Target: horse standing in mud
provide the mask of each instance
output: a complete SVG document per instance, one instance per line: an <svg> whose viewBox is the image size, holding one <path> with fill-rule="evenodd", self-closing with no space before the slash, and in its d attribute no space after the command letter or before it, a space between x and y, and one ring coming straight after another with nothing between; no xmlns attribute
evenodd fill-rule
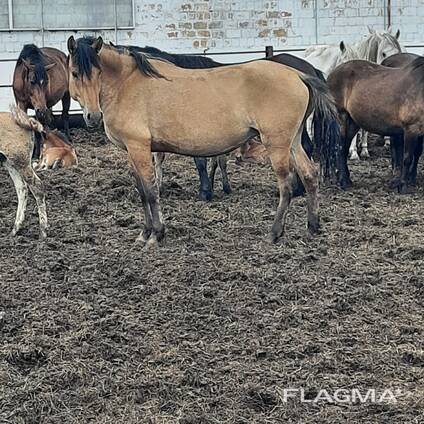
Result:
<svg viewBox="0 0 424 424"><path fill-rule="evenodd" d="M351 60L365 60L379 64L385 59L404 50L399 43L400 31L398 30L394 36L390 28L386 31L377 31L368 27L369 34L361 40L353 44L347 44L342 41L339 45L317 46L311 47L305 51L305 59L322 71L323 71L327 78L335 68L341 64ZM365 131L361 131L361 138L359 144L356 135L352 141L349 150L350 159L355 160L359 160L358 149L358 143L361 150L361 157L365 158L369 158L368 145L368 135Z"/></svg>
<svg viewBox="0 0 424 424"><path fill-rule="evenodd" d="M339 159L339 179L342 187L347 187L352 184L347 163L350 142L359 129L363 128L368 131L385 136L404 136L404 152L400 174L391 184L397 186L400 193L408 193L411 189L411 166L413 165L414 153L421 138L424 134L424 57L418 57L407 65L401 68L391 68L360 60L352 61L338 67L328 78L328 84L336 102L341 117L342 135Z"/></svg>
<svg viewBox="0 0 424 424"><path fill-rule="evenodd" d="M36 118L44 125L50 125L52 120L52 115L51 108L60 101L62 101L62 118L66 135L69 136L69 118L70 98L68 86L67 59L65 54L59 50L47 47L39 48L33 44L29 44L24 46L20 54L14 71L13 82L13 90L16 102L19 108L26 113L28 109L35 109Z"/></svg>
<svg viewBox="0 0 424 424"><path fill-rule="evenodd" d="M390 146L392 161L392 171L395 176L400 174L403 157L404 144L402 135L390 136ZM411 53L398 53L400 54L393 55L384 60L381 64L384 66L395 68L401 68L406 66L421 56ZM423 150L423 144L424 138L420 137L417 141L417 143L413 153L413 158L408 179L411 185L416 185L418 163Z"/></svg>
<svg viewBox="0 0 424 424"><path fill-rule="evenodd" d="M172 54L150 46L145 47L118 45L109 44L122 52L128 51L131 54L144 53L154 58L164 59L174 64L179 67L187 69L204 69L215 68L234 65L217 62L208 57L196 55L176 54ZM220 169L222 177L223 191L227 194L231 193L231 186L227 171L227 155L220 155L212 158L209 177L207 170L207 158L198 157L194 157L200 180L199 198L206 201L212 199L215 175L218 165ZM292 55L283 53L267 58L259 59L275 62L295 69L308 75L316 77L322 81L326 82L322 72L315 68L309 63L302 59ZM156 175L159 183L159 187L162 187L163 172L162 171L162 164L165 158L165 153L155 153L154 156ZM302 145L309 157L312 157L313 146L305 127L302 133ZM250 147L250 141L240 147L243 158ZM305 191L299 180L296 184L295 193L300 194ZM314 123L317 129L317 144L320 144L318 137L321 131L318 127L319 123L319 117L315 118Z"/></svg>
<svg viewBox="0 0 424 424"><path fill-rule="evenodd" d="M260 135L277 176L280 199L271 233L271 240L275 242L283 235L286 215L291 198L293 169L299 174L307 193L308 227L312 234L319 231L318 198L318 170L305 153L301 145L301 136L307 118L314 108L320 111L328 124L327 151L332 154L325 163L331 164L336 151L337 125L337 113L325 85L315 78L299 74L293 70L268 61L258 61L215 69L199 70L182 69L164 60L158 60L140 53L130 55L103 44L102 38L82 38L75 40L72 36L68 39L70 86L70 94L80 103L88 127L97 127L103 120L107 136L114 143L127 151L130 163L134 171L145 214L145 227L138 239L143 242L146 248L162 240L165 232L151 157L152 150L192 156L213 156L226 153L238 147L251 138Z"/></svg>

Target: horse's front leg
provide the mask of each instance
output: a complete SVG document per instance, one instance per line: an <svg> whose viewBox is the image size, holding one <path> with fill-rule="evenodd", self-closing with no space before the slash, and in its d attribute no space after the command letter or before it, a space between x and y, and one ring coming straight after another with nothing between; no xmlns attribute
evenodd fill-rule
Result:
<svg viewBox="0 0 424 424"><path fill-rule="evenodd" d="M62 120L64 128L65 133L68 137L70 136L69 131L69 113L70 105L71 101L69 92L66 92L62 99Z"/></svg>
<svg viewBox="0 0 424 424"><path fill-rule="evenodd" d="M145 215L145 228L137 240L144 241L146 248L156 244L164 238L165 228L162 217L159 201L159 189L155 180L154 166L151 157L151 152L150 141L136 141L125 142L130 160L136 176L137 188L143 204Z"/></svg>
<svg viewBox="0 0 424 424"><path fill-rule="evenodd" d="M201 200L206 201L211 201L213 193L210 180L209 179L207 169L207 158L199 157L194 157L194 159L198 172L200 180L200 187L199 196Z"/></svg>

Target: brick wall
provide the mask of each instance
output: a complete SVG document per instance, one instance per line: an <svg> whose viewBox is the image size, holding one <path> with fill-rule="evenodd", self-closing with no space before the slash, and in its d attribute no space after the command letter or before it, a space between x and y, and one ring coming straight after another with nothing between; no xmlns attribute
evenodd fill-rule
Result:
<svg viewBox="0 0 424 424"><path fill-rule="evenodd" d="M382 29L386 21L384 0L318 0L315 6L315 0L141 0L135 0L135 30L119 30L118 39L119 43L147 44L178 52L212 51L263 49L264 45L272 44L275 48L302 47L318 43L337 43L342 39L349 42L357 39L367 32L367 25ZM424 41L420 25L424 20L424 0L392 0L392 20L394 28L400 27L402 35L401 40L411 43L419 43ZM43 40L40 32L0 32L0 57L16 56L24 43L33 42L41 45ZM67 38L72 32L48 32L44 32L44 44L65 49ZM104 31L100 33L107 39L115 40L115 31ZM69 19L73 20L78 19L78 7L76 7ZM316 12L318 17L317 23L315 17Z"/></svg>

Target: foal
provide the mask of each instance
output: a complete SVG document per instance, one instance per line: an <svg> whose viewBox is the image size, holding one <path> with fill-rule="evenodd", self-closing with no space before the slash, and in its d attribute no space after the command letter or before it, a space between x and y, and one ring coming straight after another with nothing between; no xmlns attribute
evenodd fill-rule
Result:
<svg viewBox="0 0 424 424"><path fill-rule="evenodd" d="M54 168L58 166L68 167L78 163L74 150L64 142L61 135L55 131L49 131L36 119L28 117L19 107L11 106L11 113L0 112L0 167L5 167L13 181L18 198L18 206L12 235L16 235L22 226L25 214L29 189L35 198L38 210L40 227L40 236L43 240L47 235L47 218L44 189L41 181L36 174L32 165L32 160L35 144L35 139L39 137L39 142L44 145L37 170Z"/></svg>
<svg viewBox="0 0 424 424"><path fill-rule="evenodd" d="M168 152L192 156L215 156L233 150L254 136L260 135L269 155L278 180L280 200L270 237L275 243L283 234L286 215L291 198L292 168L300 175L307 191L308 227L313 234L319 230L318 205L318 171L301 147L301 135L307 118L314 108L320 110L328 125L328 133L324 140L329 164L335 156L336 112L325 86L316 78L300 75L293 70L271 62L262 61L206 70L190 70L179 68L168 62L151 58L143 54L130 55L103 44L102 38L81 38L76 41L72 36L68 40L70 84L71 96L81 104L88 127L96 127L103 121L108 139L127 151L136 179L145 214L145 228L139 238L148 247L163 239L165 231L151 156L152 151Z"/></svg>

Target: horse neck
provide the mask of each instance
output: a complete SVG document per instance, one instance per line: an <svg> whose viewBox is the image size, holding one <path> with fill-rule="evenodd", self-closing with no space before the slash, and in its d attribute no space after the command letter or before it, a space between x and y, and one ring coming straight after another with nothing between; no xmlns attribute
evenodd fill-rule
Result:
<svg viewBox="0 0 424 424"><path fill-rule="evenodd" d="M136 67L132 58L124 54L120 54L109 48L103 48L99 55L101 71L101 103L106 104L111 103L116 97L121 86L134 70Z"/></svg>

